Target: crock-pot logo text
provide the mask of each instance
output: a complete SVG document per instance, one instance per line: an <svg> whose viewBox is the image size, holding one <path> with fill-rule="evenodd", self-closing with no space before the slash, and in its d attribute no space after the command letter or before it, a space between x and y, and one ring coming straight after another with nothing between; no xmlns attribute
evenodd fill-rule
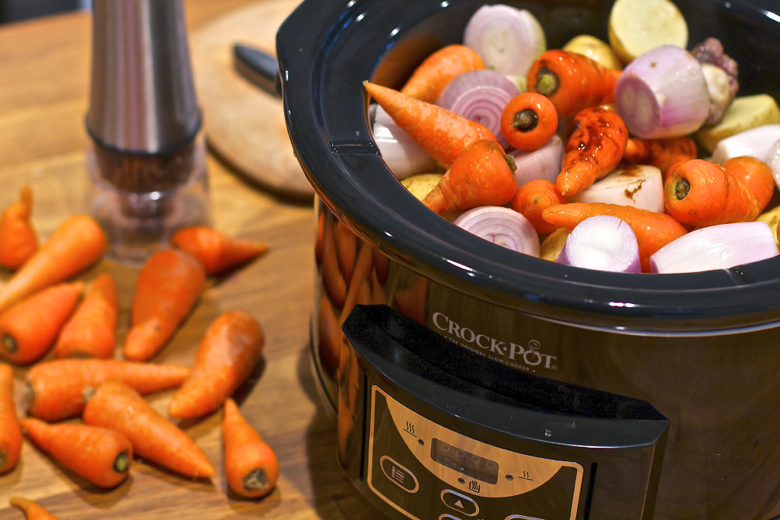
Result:
<svg viewBox="0 0 780 520"><path fill-rule="evenodd" d="M483 334L477 333L466 327L462 327L440 312L436 312L432 316L434 326L451 338L457 338L456 342L463 347L506 365L528 371L535 371L538 367L550 370L557 370L556 357L540 352L541 343L533 338L524 345L502 341Z"/></svg>

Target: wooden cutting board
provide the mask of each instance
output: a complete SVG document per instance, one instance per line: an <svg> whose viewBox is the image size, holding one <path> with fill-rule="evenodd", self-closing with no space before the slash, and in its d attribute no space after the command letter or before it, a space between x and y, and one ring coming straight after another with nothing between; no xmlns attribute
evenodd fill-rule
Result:
<svg viewBox="0 0 780 520"><path fill-rule="evenodd" d="M257 87L238 74L234 68L233 45L239 43L252 46L275 56L275 39L278 28L301 0L263 0L228 13L191 34L191 51L194 77L199 101L204 113L204 125L207 139L212 149L249 179L262 188L287 196L311 198L313 191L293 153L284 121L282 101Z"/></svg>

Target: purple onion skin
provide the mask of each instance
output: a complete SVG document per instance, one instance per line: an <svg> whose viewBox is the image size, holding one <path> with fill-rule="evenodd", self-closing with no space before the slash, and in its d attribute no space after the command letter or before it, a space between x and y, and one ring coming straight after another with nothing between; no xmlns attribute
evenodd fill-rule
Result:
<svg viewBox="0 0 780 520"><path fill-rule="evenodd" d="M453 223L465 230L488 241L517 252L538 258L540 254L540 241L537 233L533 226L523 215L508 208L496 206L484 206L469 210L460 215Z"/></svg>
<svg viewBox="0 0 780 520"><path fill-rule="evenodd" d="M562 168L562 163L564 146L562 140L558 135L554 135L543 147L532 152L525 152L515 149L509 150L508 155L512 156L516 163L515 177L519 186L531 181L539 179L546 180L555 183L556 179Z"/></svg>
<svg viewBox="0 0 780 520"><path fill-rule="evenodd" d="M450 110L456 100L466 92L474 88L481 87L493 87L501 89L505 91L513 97L520 93L518 87L504 75L493 70L485 69L481 69L460 74L454 78L445 86L436 102L437 105Z"/></svg>
<svg viewBox="0 0 780 520"><path fill-rule="evenodd" d="M565 245L558 258L557 263L583 268L622 273L639 273L641 270L637 239L633 231L629 225L617 217L605 215L601 215L587 218L577 225L568 237Z"/></svg>

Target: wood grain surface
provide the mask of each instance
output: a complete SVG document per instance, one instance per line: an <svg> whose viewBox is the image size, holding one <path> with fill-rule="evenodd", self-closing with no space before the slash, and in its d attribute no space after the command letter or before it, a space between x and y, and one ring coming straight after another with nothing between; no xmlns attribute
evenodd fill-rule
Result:
<svg viewBox="0 0 780 520"><path fill-rule="evenodd" d="M261 323L267 336L262 363L249 382L236 393L243 413L278 454L282 472L275 491L263 500L240 500L227 491L222 464L220 413L182 425L204 450L218 471L211 480L190 480L143 461L134 462L129 479L114 490L100 491L25 442L19 466L0 478L0 519L23 519L22 513L8 505L10 496L23 496L37 501L60 519L175 519L179 518L218 519L235 518L351 520L382 517L349 483L336 461L335 418L319 396L310 367L308 351L309 314L312 306L314 217L310 202L295 202L259 189L211 154L207 162L214 227L231 235L265 241L271 247L268 254L225 278L211 281L194 311L153 362L190 366L199 341L210 322L227 309L250 311ZM34 193L33 223L42 240L67 216L85 211L87 187L84 150L88 142L83 123L87 108L91 22L89 14L81 12L0 27L0 163L0 209L17 200L21 186L29 183ZM104 271L112 274L118 283L120 309L116 355L127 331L137 269L105 259L77 277L88 282ZM251 6L251 2L239 0L187 0L185 4L190 34L232 11ZM19 417L26 414L23 381L28 368L16 367L15 395ZM155 408L164 413L172 393L166 392L148 397ZM0 286L10 278L10 272L0 270Z"/></svg>

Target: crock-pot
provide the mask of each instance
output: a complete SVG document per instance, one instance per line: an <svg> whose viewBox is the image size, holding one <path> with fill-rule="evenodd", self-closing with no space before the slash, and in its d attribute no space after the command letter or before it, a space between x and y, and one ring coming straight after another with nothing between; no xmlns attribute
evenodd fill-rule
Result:
<svg viewBox="0 0 780 520"><path fill-rule="evenodd" d="M364 79L398 89L422 58L443 45L460 41L468 17L485 2L470 0L305 0L282 25L276 42L287 126L295 152L315 191L317 285L312 325L312 357L326 396L338 413L339 460L356 487L390 518L453 519L771 519L780 514L780 258L714 271L680 275L618 274L574 268L514 253L467 233L425 208L391 175L371 135ZM780 11L776 1L677 0L689 24L691 46L714 35L740 66L740 95L767 93L780 100ZM533 12L545 29L548 48L559 48L572 37L585 32L606 40L610 0L538 0L504 2Z"/></svg>

